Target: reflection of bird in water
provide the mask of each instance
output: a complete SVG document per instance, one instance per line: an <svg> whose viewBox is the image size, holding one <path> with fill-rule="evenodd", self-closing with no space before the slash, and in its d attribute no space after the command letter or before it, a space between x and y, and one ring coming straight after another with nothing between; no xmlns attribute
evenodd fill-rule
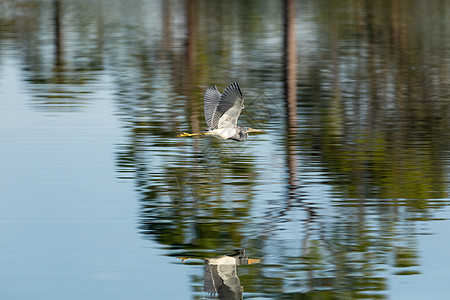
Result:
<svg viewBox="0 0 450 300"><path fill-rule="evenodd" d="M243 288L240 284L240 281L236 271L236 265L241 265L258 263L262 260L258 259L249 259L246 255L244 249L237 249L234 254L220 256L213 258L202 258L205 262L204 283L204 291L214 298L232 300L243 299ZM188 259L192 259L193 258L179 257L183 262Z"/></svg>
<svg viewBox="0 0 450 300"><path fill-rule="evenodd" d="M179 137L194 136L203 135L210 135L222 139L229 139L237 141L245 141L248 137L248 132L263 132L263 131L245 127L237 126L237 121L244 106L244 98L237 82L230 84L221 95L216 86L212 86L207 89L204 96L204 110L206 122L209 128L208 131L200 133L183 133L176 136Z"/></svg>

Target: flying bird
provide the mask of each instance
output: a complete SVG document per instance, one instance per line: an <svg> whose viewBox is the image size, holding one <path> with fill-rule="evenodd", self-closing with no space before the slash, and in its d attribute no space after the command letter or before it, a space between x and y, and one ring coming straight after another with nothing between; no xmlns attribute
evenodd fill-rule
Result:
<svg viewBox="0 0 450 300"><path fill-rule="evenodd" d="M244 249L236 249L231 255L224 255L212 258L201 258L205 261L204 278L204 291L208 293L210 296L214 296L220 299L242 299L243 293L243 288L240 283L240 280L237 273L236 266L241 265L246 265L260 263L262 259L250 259L246 254ZM184 262L189 259L195 259L192 257L177 257Z"/></svg>
<svg viewBox="0 0 450 300"><path fill-rule="evenodd" d="M237 121L244 106L244 98L237 82L234 82L225 88L223 94L220 93L216 86L211 86L206 89L204 97L204 109L205 119L208 126L208 130L200 133L182 133L176 136L181 137L205 135L210 135L220 139L228 139L242 142L243 141L247 140L249 132L263 132L263 131L245 127L237 126Z"/></svg>

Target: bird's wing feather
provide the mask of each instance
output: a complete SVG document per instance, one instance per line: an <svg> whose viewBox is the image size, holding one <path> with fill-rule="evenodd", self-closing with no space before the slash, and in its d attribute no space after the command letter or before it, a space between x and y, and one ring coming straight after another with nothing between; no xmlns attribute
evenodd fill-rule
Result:
<svg viewBox="0 0 450 300"><path fill-rule="evenodd" d="M218 292L217 287L221 285L220 278L218 274L217 265L211 265L207 264L206 266L205 264L204 279L204 290L205 292L213 294Z"/></svg>
<svg viewBox="0 0 450 300"><path fill-rule="evenodd" d="M236 127L239 116L244 106L244 99L241 91L237 82L234 82L228 86L220 97L218 104L214 112L211 122L211 128L214 129L219 128L223 128Z"/></svg>
<svg viewBox="0 0 450 300"><path fill-rule="evenodd" d="M219 100L221 95L216 86L209 86L205 92L204 99L204 111L205 119L207 124L211 129L211 120L212 122L214 112L219 102Z"/></svg>

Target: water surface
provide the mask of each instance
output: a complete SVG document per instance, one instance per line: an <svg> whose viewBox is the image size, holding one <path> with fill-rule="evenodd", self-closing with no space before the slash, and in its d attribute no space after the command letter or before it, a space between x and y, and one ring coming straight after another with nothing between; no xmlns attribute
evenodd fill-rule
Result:
<svg viewBox="0 0 450 300"><path fill-rule="evenodd" d="M78 299L82 298L141 299L204 299L211 296L232 299L402 299L445 298L450 292L446 279L449 275L448 238L450 233L449 180L450 23L450 5L445 1L239 1L142 1L69 1L33 1L5 0L0 5L0 195L1 207L0 294L6 299ZM203 93L208 85L217 85L221 91L232 81L238 81L247 100L239 124L267 131L242 143L208 138L174 138L177 133L203 131L206 126L203 116ZM244 249L248 259L261 260L232 266L212 265L210 258L233 253L234 249ZM208 276L218 270L226 275L231 293L206 289ZM178 257L191 258L183 263Z"/></svg>

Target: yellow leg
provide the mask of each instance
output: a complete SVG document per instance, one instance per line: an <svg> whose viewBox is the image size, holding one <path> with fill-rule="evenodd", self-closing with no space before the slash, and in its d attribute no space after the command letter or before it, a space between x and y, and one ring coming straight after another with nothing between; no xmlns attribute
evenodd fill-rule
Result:
<svg viewBox="0 0 450 300"><path fill-rule="evenodd" d="M186 260L192 259L196 259L197 258L187 257L176 257L179 259L184 263Z"/></svg>
<svg viewBox="0 0 450 300"><path fill-rule="evenodd" d="M201 133L182 133L175 136L178 137L182 137L197 136L206 135L210 133L206 132L203 132Z"/></svg>

